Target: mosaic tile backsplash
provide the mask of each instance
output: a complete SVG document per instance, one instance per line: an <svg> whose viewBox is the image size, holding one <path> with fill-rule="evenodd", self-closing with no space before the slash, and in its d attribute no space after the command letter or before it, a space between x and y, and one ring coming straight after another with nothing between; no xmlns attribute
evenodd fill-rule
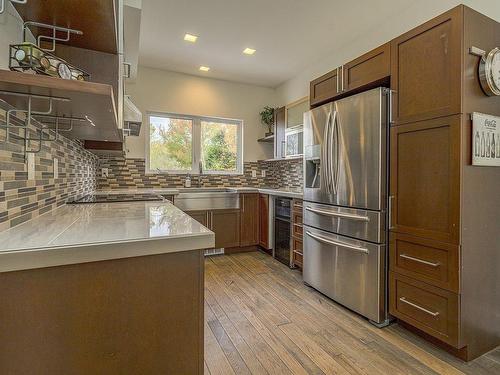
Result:
<svg viewBox="0 0 500 375"><path fill-rule="evenodd" d="M55 141L42 142L40 153L35 153L35 172L34 179L28 180L27 164L24 155L24 140L20 139L25 130L17 129L10 130L10 139L6 143L5 116L5 110L12 108L0 99L0 230L4 230L17 225L37 216L50 211L65 203L69 199L77 198L92 192L96 189L96 172L98 157L85 150L80 142L71 140L61 136ZM37 137L37 123L33 121L33 128L27 133L30 138ZM54 158L58 158L58 178L54 179ZM38 141L33 141L30 146L34 150L38 149ZM22 118L16 119L17 124L22 124ZM45 131L47 138L49 135L49 131ZM53 139L54 133L50 131L51 136Z"/></svg>
<svg viewBox="0 0 500 375"><path fill-rule="evenodd" d="M239 175L202 175L201 182L203 187L220 187L239 186L302 189L302 160L285 160L283 161L269 161L245 162L243 174ZM171 188L183 187L186 175L180 174L145 174L145 159L128 159L121 157L99 157L99 169L108 168L108 178L98 176L98 189ZM197 186L197 176L192 176L192 187ZM266 171L266 176L262 177L261 171ZM256 177L252 177L252 171L256 171Z"/></svg>

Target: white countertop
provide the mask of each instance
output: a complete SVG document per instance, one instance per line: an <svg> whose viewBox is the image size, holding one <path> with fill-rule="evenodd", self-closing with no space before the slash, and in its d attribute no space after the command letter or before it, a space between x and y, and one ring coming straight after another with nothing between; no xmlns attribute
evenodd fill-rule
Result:
<svg viewBox="0 0 500 375"><path fill-rule="evenodd" d="M215 239L214 233L168 202L126 202L122 203L109 203L66 205L6 231L0 233L0 272L113 259L136 256L158 254L209 248L213 248Z"/></svg>

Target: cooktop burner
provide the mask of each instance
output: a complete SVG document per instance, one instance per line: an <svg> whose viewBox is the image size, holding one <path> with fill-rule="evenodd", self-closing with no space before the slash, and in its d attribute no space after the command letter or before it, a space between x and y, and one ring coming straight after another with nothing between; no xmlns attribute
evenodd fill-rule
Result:
<svg viewBox="0 0 500 375"><path fill-rule="evenodd" d="M124 202L141 201L162 201L166 200L160 195L156 194L136 194L118 193L116 194L90 194L76 200L68 202L68 204L100 203Z"/></svg>

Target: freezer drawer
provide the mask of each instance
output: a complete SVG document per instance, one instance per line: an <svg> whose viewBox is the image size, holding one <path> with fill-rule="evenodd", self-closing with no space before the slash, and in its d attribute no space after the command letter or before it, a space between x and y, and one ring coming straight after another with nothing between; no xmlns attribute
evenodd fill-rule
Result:
<svg viewBox="0 0 500 375"><path fill-rule="evenodd" d="M303 280L308 284L337 302L355 311L377 323L381 323L386 319L385 270L385 245L378 245L356 240L333 234L310 227L304 225L303 264Z"/></svg>
<svg viewBox="0 0 500 375"><path fill-rule="evenodd" d="M303 220L305 225L347 236L377 243L385 243L385 212L370 211L347 208L330 205L319 204L310 202L303 202L304 209Z"/></svg>

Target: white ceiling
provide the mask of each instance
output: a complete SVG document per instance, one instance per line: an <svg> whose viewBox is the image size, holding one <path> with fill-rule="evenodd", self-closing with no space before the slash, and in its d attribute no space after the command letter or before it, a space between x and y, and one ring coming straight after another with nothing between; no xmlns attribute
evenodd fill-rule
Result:
<svg viewBox="0 0 500 375"><path fill-rule="evenodd" d="M293 77L309 65L349 43L355 43L356 39L384 22L389 22L402 9L415 0L223 0L143 0L140 39L140 65L191 74L270 87L275 87ZM195 44L183 41L184 33L190 33L200 36ZM252 56L243 55L242 50L246 47L256 48L257 52ZM197 70L201 65L210 66L210 72L204 73Z"/></svg>

